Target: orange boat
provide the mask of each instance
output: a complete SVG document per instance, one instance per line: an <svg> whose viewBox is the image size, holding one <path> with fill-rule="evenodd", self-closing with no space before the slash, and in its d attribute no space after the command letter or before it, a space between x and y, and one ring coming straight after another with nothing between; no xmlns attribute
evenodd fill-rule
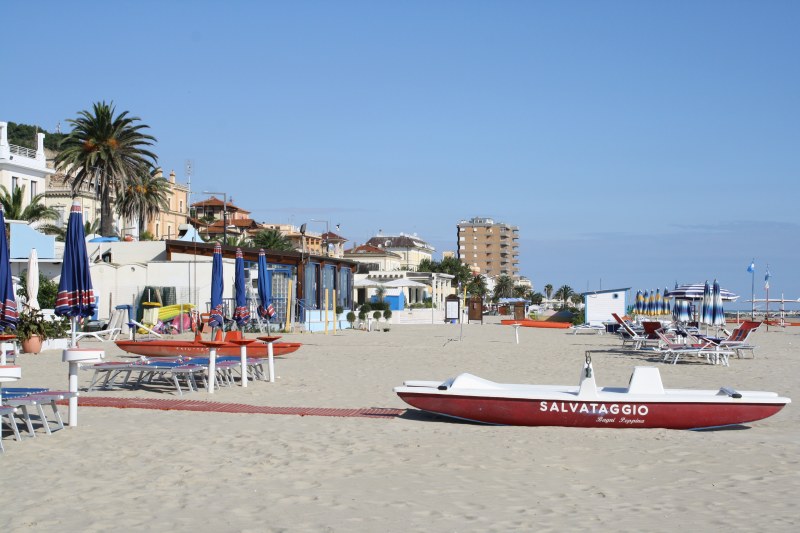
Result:
<svg viewBox="0 0 800 533"><path fill-rule="evenodd" d="M568 322L541 321L537 320L525 319L519 320L508 319L500 321L502 325L519 325L525 327L543 328L566 329L570 328L572 324Z"/></svg>
<svg viewBox="0 0 800 533"><path fill-rule="evenodd" d="M129 353L146 356L160 357L181 356L207 357L210 349L199 342L198 337L194 340L168 340L162 339L134 340L121 340L115 341L118 347ZM273 348L274 356L285 356L298 350L302 345L301 343L279 342L273 342ZM252 358L268 358L267 344L262 342L251 343L247 348L247 357ZM240 356L240 347L232 342L227 342L217 350L217 356ZM235 338L240 338L240 334L234 337L226 334L226 342Z"/></svg>

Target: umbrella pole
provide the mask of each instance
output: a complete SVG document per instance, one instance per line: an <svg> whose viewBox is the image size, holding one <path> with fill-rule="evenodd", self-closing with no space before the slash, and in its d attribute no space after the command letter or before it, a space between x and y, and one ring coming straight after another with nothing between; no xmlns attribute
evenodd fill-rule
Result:
<svg viewBox="0 0 800 533"><path fill-rule="evenodd" d="M243 343L240 347L240 353L241 375L241 386L245 388L248 386L247 365L247 347Z"/></svg>
<svg viewBox="0 0 800 533"><path fill-rule="evenodd" d="M77 317L72 315L71 320L71 347L73 348L77 347L77 330L76 332L77 324Z"/></svg>

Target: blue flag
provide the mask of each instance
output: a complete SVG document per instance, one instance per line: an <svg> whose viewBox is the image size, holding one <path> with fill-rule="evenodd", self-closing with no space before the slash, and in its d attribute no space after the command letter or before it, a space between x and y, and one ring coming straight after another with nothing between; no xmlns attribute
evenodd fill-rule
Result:
<svg viewBox="0 0 800 533"><path fill-rule="evenodd" d="M765 289L769 289L769 280L771 276L769 271L769 267L767 265L767 269L764 280L765 280Z"/></svg>
<svg viewBox="0 0 800 533"><path fill-rule="evenodd" d="M747 269L747 272L752 273L755 271L755 265L754 260L753 260Z"/></svg>

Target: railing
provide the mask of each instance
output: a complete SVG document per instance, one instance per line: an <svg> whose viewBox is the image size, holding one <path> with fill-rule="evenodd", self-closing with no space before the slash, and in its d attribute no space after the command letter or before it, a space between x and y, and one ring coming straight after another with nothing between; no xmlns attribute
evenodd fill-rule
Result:
<svg viewBox="0 0 800 533"><path fill-rule="evenodd" d="M9 144L11 154L22 156L33 159L35 159L37 154L36 150L31 149L13 144Z"/></svg>

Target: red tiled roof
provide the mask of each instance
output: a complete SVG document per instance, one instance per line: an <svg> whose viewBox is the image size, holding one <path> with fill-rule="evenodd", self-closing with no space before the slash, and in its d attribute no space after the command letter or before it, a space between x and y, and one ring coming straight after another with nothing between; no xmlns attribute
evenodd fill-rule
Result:
<svg viewBox="0 0 800 533"><path fill-rule="evenodd" d="M229 211L237 211L243 213L250 213L250 211L245 210L236 206L229 201L226 203L219 199L213 196L207 200L202 201L193 203L190 207L217 207L222 208L224 203L227 207L225 208Z"/></svg>
<svg viewBox="0 0 800 533"><path fill-rule="evenodd" d="M348 240L332 232L326 232L321 235L322 239L329 241L336 241L345 242Z"/></svg>
<svg viewBox="0 0 800 533"><path fill-rule="evenodd" d="M359 246L344 251L345 254L360 255L374 255L402 257L401 255L390 251L366 244Z"/></svg>

